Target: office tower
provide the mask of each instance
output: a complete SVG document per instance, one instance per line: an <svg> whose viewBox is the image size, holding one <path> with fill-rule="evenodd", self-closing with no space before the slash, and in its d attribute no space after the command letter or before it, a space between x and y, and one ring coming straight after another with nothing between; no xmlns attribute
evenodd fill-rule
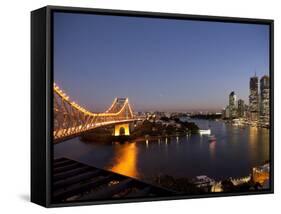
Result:
<svg viewBox="0 0 281 214"><path fill-rule="evenodd" d="M237 113L238 117L241 117L239 118L244 117L245 117L245 105L244 100L240 99L239 98L238 103Z"/></svg>
<svg viewBox="0 0 281 214"><path fill-rule="evenodd" d="M230 119L237 117L237 99L236 95L234 91L232 91L229 95L229 115Z"/></svg>
<svg viewBox="0 0 281 214"><path fill-rule="evenodd" d="M229 115L231 119L237 117L237 98L234 91L232 91L229 96Z"/></svg>
<svg viewBox="0 0 281 214"><path fill-rule="evenodd" d="M270 91L270 85L269 76L265 75L261 78L260 83L260 115L261 119L265 122L269 122L269 117L270 113L269 106L269 98L270 94L269 89Z"/></svg>
<svg viewBox="0 0 281 214"><path fill-rule="evenodd" d="M250 87L249 104L249 116L251 121L257 121L259 116L259 102L258 85L258 77L256 76L250 78Z"/></svg>

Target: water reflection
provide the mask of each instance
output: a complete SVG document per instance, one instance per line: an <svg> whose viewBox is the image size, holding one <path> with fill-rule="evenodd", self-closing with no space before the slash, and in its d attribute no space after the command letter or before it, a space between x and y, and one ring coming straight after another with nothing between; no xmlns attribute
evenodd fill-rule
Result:
<svg viewBox="0 0 281 214"><path fill-rule="evenodd" d="M258 135L258 128L256 127L250 127L249 130L249 143L253 146L256 144Z"/></svg>
<svg viewBox="0 0 281 214"><path fill-rule="evenodd" d="M113 159L113 166L108 167L108 170L114 171L114 172L132 177L138 177L139 174L137 168L137 159L138 149L135 142L131 143L126 143L121 145L119 144L115 145L115 153Z"/></svg>
<svg viewBox="0 0 281 214"><path fill-rule="evenodd" d="M146 140L146 148L150 147L149 146L149 142L147 138Z"/></svg>
<svg viewBox="0 0 281 214"><path fill-rule="evenodd" d="M212 160L216 157L215 156L216 142L217 141L213 141L209 143L209 149L211 158Z"/></svg>
<svg viewBox="0 0 281 214"><path fill-rule="evenodd" d="M257 127L249 127L249 133L248 137L249 141L248 139L249 145L249 153L251 160L254 160L256 157L256 150L258 134L259 134L258 129Z"/></svg>

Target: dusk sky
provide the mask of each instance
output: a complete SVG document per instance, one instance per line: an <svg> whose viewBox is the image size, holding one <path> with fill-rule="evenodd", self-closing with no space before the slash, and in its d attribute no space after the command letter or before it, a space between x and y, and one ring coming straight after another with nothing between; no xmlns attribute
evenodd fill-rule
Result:
<svg viewBox="0 0 281 214"><path fill-rule="evenodd" d="M57 11L54 15L54 80L70 97L74 101L92 111L103 111L109 107L115 97L129 97L130 102L135 111L147 111L151 110L170 111L220 110L227 105L230 92L235 91L236 95L248 104L249 86L249 78L256 73L260 77L265 74L269 74L269 26L265 25L227 23L147 18L141 18L84 14L58 13Z"/></svg>

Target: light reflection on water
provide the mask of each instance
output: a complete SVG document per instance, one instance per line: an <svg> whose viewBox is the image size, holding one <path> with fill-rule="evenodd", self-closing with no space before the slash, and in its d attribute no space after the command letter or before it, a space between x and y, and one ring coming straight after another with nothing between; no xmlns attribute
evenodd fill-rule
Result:
<svg viewBox="0 0 281 214"><path fill-rule="evenodd" d="M154 141L148 140L141 142L131 142L120 144L118 143L108 144L96 142L92 143L85 143L76 138L61 143L54 146L54 157L64 156L87 164L106 169L122 174L133 177L142 178L150 178L162 174L166 174L179 177L182 176L189 177L193 177L197 175L206 175L218 179L226 177L237 177L249 175L251 167L258 165L269 159L269 130L251 127L239 128L217 121L195 120L194 122L203 128L210 125L212 133L216 137L216 141L210 142L208 136L192 135L158 139Z"/></svg>
<svg viewBox="0 0 281 214"><path fill-rule="evenodd" d="M209 145L210 157L211 155L212 161L215 157L215 153L216 145L216 141L212 141L214 142L210 142Z"/></svg>
<svg viewBox="0 0 281 214"><path fill-rule="evenodd" d="M131 143L117 144L114 149L115 149L115 155L112 162L110 164L112 165L107 166L106 169L122 174L132 177L138 177L137 164L137 157L138 149L136 145L136 141Z"/></svg>

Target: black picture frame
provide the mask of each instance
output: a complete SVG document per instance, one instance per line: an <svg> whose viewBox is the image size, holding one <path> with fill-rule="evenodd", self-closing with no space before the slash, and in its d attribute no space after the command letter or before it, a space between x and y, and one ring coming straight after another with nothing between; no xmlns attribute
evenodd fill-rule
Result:
<svg viewBox="0 0 281 214"><path fill-rule="evenodd" d="M71 7L53 6L47 6L31 12L31 201L45 207L53 207L100 204L153 201L183 199L246 195L263 194L274 193L274 21L267 19L257 19L229 17L193 15L151 12L99 9ZM51 195L52 171L51 167L52 163L52 129L53 81L53 18L52 14L56 11L70 13L82 13L121 16L141 17L145 17L169 19L197 20L206 21L258 24L268 25L270 29L270 123L270 189L255 192L231 193L216 193L200 195L185 195L169 197L148 198L108 200L81 202L62 203L58 204L52 203Z"/></svg>

